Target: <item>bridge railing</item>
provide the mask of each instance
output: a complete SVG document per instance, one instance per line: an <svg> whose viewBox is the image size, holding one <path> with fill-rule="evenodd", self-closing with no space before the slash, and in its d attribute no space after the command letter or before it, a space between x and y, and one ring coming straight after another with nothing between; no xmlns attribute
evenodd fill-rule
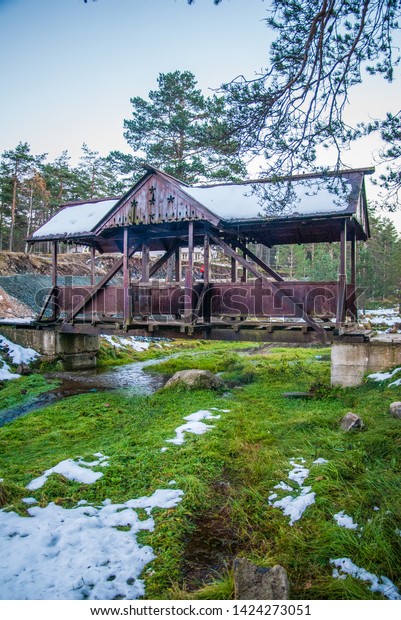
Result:
<svg viewBox="0 0 401 620"><path fill-rule="evenodd" d="M335 319L338 307L340 289L338 282L302 282L296 281L274 282L256 280L245 283L212 283L206 286L198 282L189 293L182 284L171 283L135 284L128 289L129 313L130 318L167 317L179 318L184 315L187 295L191 295L190 304L194 312L194 320L204 317L219 318L229 317L268 319L294 319L299 316L299 305L309 316L327 319ZM87 304L76 318L87 321L118 318L123 316L124 308L124 288L120 286L108 286L97 291L91 298L92 286L66 286L58 287L56 303L59 315L64 316L69 314L86 298L90 298ZM353 285L347 285L345 297L346 311L355 314L355 289Z"/></svg>

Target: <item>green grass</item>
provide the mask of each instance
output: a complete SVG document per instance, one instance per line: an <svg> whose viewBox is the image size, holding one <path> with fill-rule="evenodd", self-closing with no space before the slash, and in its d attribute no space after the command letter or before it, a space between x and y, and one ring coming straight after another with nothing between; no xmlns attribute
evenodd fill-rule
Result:
<svg viewBox="0 0 401 620"><path fill-rule="evenodd" d="M28 376L24 376L14 380L4 382L0 390L0 422L2 411L25 405L29 403L39 396L57 387L58 381L49 381L39 374L33 374Z"/></svg>
<svg viewBox="0 0 401 620"><path fill-rule="evenodd" d="M401 399L401 388L369 383L354 389L329 388L329 362L316 360L316 354L327 355L328 350L272 348L264 355L252 351L242 355L238 345L199 343L179 357L155 365L153 370L171 373L190 366L222 372L231 392L190 391L179 389L163 390L149 397L129 398L122 393L94 393L72 397L0 428L0 477L5 479L0 494L6 507L24 514L26 508L20 500L28 493L23 489L28 482L63 459L100 451L110 457L110 465L96 484L85 486L54 475L34 495L43 507L51 500L69 508L81 499L97 503L107 498L119 503L166 487L173 478L186 495L175 509L155 511L156 530L140 534L140 542L152 545L157 558L145 572L147 598L177 598L224 599L234 596L230 554L216 566L212 541L207 538L214 531L235 541L231 555L243 555L266 567L281 563L288 571L292 599L381 599L381 595L371 592L365 583L352 579L333 580L329 559L348 556L355 564L392 580L401 590L401 536L396 531L401 528L401 421L391 418L387 410L390 402ZM316 501L292 527L279 509L270 507L267 499L278 482L287 480L291 460L302 456L310 470L308 483L316 494ZM161 455L160 448L188 414L211 406L231 409L215 422L214 430L201 436L189 436L184 446L172 446ZM339 421L349 410L361 415L366 425L363 431L347 433L340 430ZM196 574L189 567L193 548L201 540L211 568ZM338 527L332 516L343 509L364 529L353 531ZM284 399L283 391L308 391L314 385L317 395L311 399ZM310 466L318 456L328 460L328 464Z"/></svg>

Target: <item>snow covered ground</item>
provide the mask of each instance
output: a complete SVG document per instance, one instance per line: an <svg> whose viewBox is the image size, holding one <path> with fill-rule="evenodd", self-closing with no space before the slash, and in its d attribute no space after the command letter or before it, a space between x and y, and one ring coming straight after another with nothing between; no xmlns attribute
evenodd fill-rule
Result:
<svg viewBox="0 0 401 620"><path fill-rule="evenodd" d="M43 475L31 481L26 488L29 490L36 490L40 488L44 485L51 474L59 474L70 480L79 482L85 484L92 484L104 475L102 472L97 472L92 470L93 467L98 466L104 467L109 465L108 460L109 457L105 456L101 453L97 453L93 455L97 457L96 461L86 462L80 456L76 462L72 459L67 459L62 461L55 466L45 471Z"/></svg>
<svg viewBox="0 0 401 620"><path fill-rule="evenodd" d="M136 535L141 531L154 531L155 523L151 513L154 508L166 509L175 507L183 498L183 491L169 488L156 490L151 496L146 496L114 504L108 498L99 505L92 505L81 499L74 508L66 509L51 502L45 507L35 506L36 500L32 496L24 499L29 517L22 517L16 513L0 510L0 598L7 600L25 599L30 600L67 600L84 599L111 600L117 598L137 599L145 593L143 581L139 578L145 566L156 557L151 547L139 544ZM106 466L108 457L96 452L96 460L88 462L68 459L45 472L43 476L32 481L27 487L30 491L43 487L49 475L58 473L68 478L87 484L96 482L89 474L103 474L91 471L94 466ZM145 509L148 518L141 519L136 510Z"/></svg>
<svg viewBox="0 0 401 620"><path fill-rule="evenodd" d="M383 576L379 577L372 573L370 573L365 569L359 567L352 562L350 558L343 558L331 559L330 562L335 568L333 570L333 578L344 579L349 575L364 582L370 583L370 590L374 592L378 592L390 600L401 600L401 596L397 588L390 579Z"/></svg>
<svg viewBox="0 0 401 620"><path fill-rule="evenodd" d="M311 505L315 503L315 492L313 492L311 486L304 486L304 482L308 478L310 471L304 466L305 460L302 458L295 458L290 460L290 464L292 468L287 478L295 484L291 486L283 481L279 482L273 489L293 492L295 495L286 495L280 499L278 493L273 492L268 496L269 505L273 507L282 509L284 515L290 517L289 525L292 525L301 518L305 510ZM313 464L320 465L327 463L326 459L320 458L314 461Z"/></svg>
<svg viewBox="0 0 401 620"><path fill-rule="evenodd" d="M399 308L381 308L374 310L367 310L363 315L361 314L359 320L362 322L367 320L371 325L377 329L383 329L386 331L390 331L394 333L401 333L401 318Z"/></svg>
<svg viewBox="0 0 401 620"><path fill-rule="evenodd" d="M144 351L148 349L150 345L150 343L146 341L139 340L135 337L131 336L125 337L114 336L108 335L103 335L102 338L103 339L110 344L115 348L125 348L129 347L138 352Z"/></svg>
<svg viewBox="0 0 401 620"><path fill-rule="evenodd" d="M371 373L373 374L368 375L368 379L370 379L374 381L387 381L393 377L395 375L401 371L401 367L397 367L391 371L383 372ZM401 385L401 378L399 378L394 381L388 384L388 387Z"/></svg>
<svg viewBox="0 0 401 620"><path fill-rule="evenodd" d="M33 349L23 347L12 342L0 334L0 353L4 356L11 360L12 364L17 365L22 364L28 364L36 359L40 356L38 352ZM10 367L5 360L0 357L0 380L7 380L19 378L21 374L13 373L10 369Z"/></svg>
<svg viewBox="0 0 401 620"><path fill-rule="evenodd" d="M288 476L289 480L296 484L291 486L282 480L273 488L278 491L290 491L294 494L277 499L279 494L275 492L268 497L269 506L282 509L284 515L290 517L289 525L292 525L301 518L306 508L315 503L315 494L310 486L304 486L304 482L308 478L310 470L305 467L305 460L301 458L295 458L290 460L291 469ZM394 600L401 600L401 595L396 587L389 579L384 576L379 577L355 565L350 558L329 559L334 568L332 574L333 578L344 579L349 575L357 579L370 583L370 589L375 592L379 592L389 599ZM334 519L338 526L353 530L361 530L360 526L349 516L343 510L333 515ZM319 458L314 461L311 465L323 465L329 461ZM375 506L373 510L379 510Z"/></svg>

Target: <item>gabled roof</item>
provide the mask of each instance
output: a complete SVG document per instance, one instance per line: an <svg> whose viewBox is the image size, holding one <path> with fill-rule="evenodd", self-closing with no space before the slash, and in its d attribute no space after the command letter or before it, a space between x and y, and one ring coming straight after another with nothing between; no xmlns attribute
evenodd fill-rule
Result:
<svg viewBox="0 0 401 620"><path fill-rule="evenodd" d="M112 211L119 200L118 198L112 198L108 199L99 199L87 202L70 203L64 206L49 220L32 234L31 240L36 240L60 238L71 239L81 236L91 235L92 233L107 214Z"/></svg>
<svg viewBox="0 0 401 620"><path fill-rule="evenodd" d="M129 226L133 237L148 234L160 239L168 227L169 237L187 221L206 222L217 229L228 232L234 228L239 229L250 239L269 245L304 242L335 241L339 238L340 224L333 221L344 218L351 219L358 239L366 239L369 235L369 230L364 182L364 176L373 172L373 168L350 170L333 173L302 175L279 179L265 179L205 186L189 186L147 164L144 176L122 197L66 205L31 236L30 242L56 239L73 240L95 244L101 251L111 251L113 237L120 244L122 228Z"/></svg>

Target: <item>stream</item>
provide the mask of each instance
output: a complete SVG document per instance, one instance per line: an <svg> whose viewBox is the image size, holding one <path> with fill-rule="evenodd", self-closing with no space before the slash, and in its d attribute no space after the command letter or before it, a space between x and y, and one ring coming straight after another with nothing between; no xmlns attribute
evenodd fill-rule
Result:
<svg viewBox="0 0 401 620"><path fill-rule="evenodd" d="M146 372L146 367L178 356L179 352L165 357L151 359L141 362L135 362L120 366L76 372L57 372L45 374L46 379L60 381L60 385L54 389L37 397L29 403L5 410L0 412L0 427L22 416L73 395L99 391L122 390L129 394L136 395L149 395L161 388L167 380L166 376L160 373L152 373Z"/></svg>

